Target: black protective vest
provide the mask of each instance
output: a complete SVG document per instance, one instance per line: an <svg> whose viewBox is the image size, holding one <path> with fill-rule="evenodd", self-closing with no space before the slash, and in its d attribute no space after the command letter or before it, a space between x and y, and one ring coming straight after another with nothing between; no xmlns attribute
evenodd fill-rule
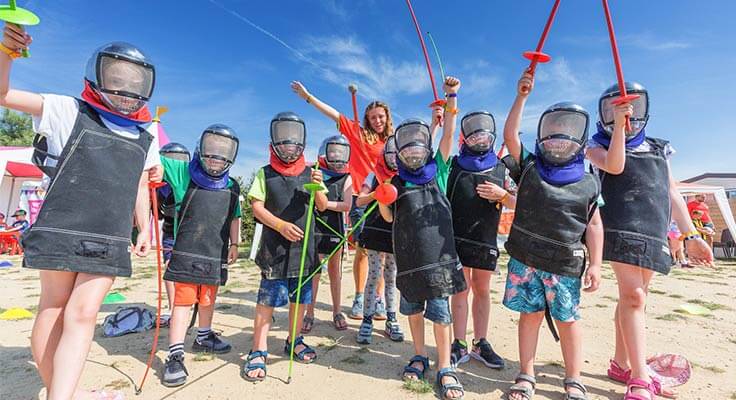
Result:
<svg viewBox="0 0 736 400"><path fill-rule="evenodd" d="M206 190L191 182L184 197L180 208L176 238L171 259L164 275L164 279L168 281L213 285L221 284L221 272L223 265L227 265L228 250L230 235L230 226L239 200L240 190L239 185L231 178L232 187L219 190Z"/></svg>
<svg viewBox="0 0 736 400"><path fill-rule="evenodd" d="M398 196L393 208L394 221L392 225L394 254L397 266L397 287L405 298L411 302L421 302L432 299L447 297L466 289L467 287L455 248L450 202L439 188L434 177L429 183L419 186L405 187L405 182L397 176L391 180L398 190Z"/></svg>
<svg viewBox="0 0 736 400"><path fill-rule="evenodd" d="M305 232L310 193L304 189L303 185L311 181L311 169L307 167L302 173L296 176L285 176L280 174L269 165L264 167L264 171L266 186L266 195L265 208L278 218L296 225ZM303 241L290 242L279 233L268 226L264 225L261 239L255 262L261 269L263 278L274 279L295 278L299 276L300 263ZM315 222L313 217L308 240L307 252L304 276L306 276L319 266L314 239L314 233Z"/></svg>
<svg viewBox="0 0 736 400"><path fill-rule="evenodd" d="M318 254L330 254L341 241L344 233L343 213L329 210L321 212L315 210L315 216L320 218L322 222L318 221L315 223L315 238ZM329 201L334 201L339 202L343 201L343 194L345 182L349 175L346 174L339 177L335 177L325 181L328 192L327 196ZM332 228L331 230L324 226L322 221ZM339 232L341 236L336 235L332 230Z"/></svg>
<svg viewBox="0 0 736 400"><path fill-rule="evenodd" d="M518 189L514 220L505 247L510 256L531 267L559 275L578 277L582 276L585 265L585 248L582 242L591 214L591 206L595 206L599 192L599 181L595 175L586 172L581 181L559 186L549 184L540 177L535 166L536 161L532 160L525 166L518 180ZM512 158L505 158L504 162L516 163ZM512 172L512 178L516 178Z"/></svg>
<svg viewBox="0 0 736 400"><path fill-rule="evenodd" d="M152 140L151 135L141 128L137 139L121 137L108 129L94 110L83 101L78 100L79 113L71 134L61 154L51 183L36 221L23 237L24 256L23 265L30 268L77 272L113 276L131 276L130 241L136 197L148 150Z"/></svg>
<svg viewBox="0 0 736 400"><path fill-rule="evenodd" d="M169 187L167 196L165 196L160 189L156 191L157 199L159 207L158 208L159 218L163 219L162 229L164 237L173 237L175 228L176 208L175 198L172 190Z"/></svg>
<svg viewBox="0 0 736 400"><path fill-rule="evenodd" d="M488 270L495 270L498 256L497 235L502 209L497 202L491 202L478 196L476 186L487 181L504 188L506 169L502 163L498 163L491 169L484 171L476 172L464 170L457 162L456 156L452 162L447 187L447 196L452 206L453 227L455 235L455 245L460 261L463 266Z"/></svg>
<svg viewBox="0 0 736 400"><path fill-rule="evenodd" d="M381 215L377 206L366 218L361 232L359 236L359 243L364 249L393 254L392 228L392 224L387 222ZM372 184L371 191L375 191L378 186L378 182L374 179ZM370 203L368 208L372 207L373 203Z"/></svg>
<svg viewBox="0 0 736 400"><path fill-rule="evenodd" d="M625 263L667 274L673 264L669 249L667 237L671 212L669 173L665 152L667 142L659 139L647 138L652 150L648 152L632 152L627 149L624 172L616 176L601 171L602 194L606 205L600 209L604 228L604 260Z"/></svg>

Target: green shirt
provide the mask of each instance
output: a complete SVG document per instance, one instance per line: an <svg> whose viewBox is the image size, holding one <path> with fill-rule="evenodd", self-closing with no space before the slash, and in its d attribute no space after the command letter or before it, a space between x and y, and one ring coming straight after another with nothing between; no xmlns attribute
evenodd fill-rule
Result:
<svg viewBox="0 0 736 400"><path fill-rule="evenodd" d="M437 165L437 171L435 177L439 188L444 195L446 193L447 183L449 176L450 165L449 160L445 161L440 151L436 151L434 159ZM405 187L412 187L416 185L410 182L405 182Z"/></svg>
<svg viewBox="0 0 736 400"><path fill-rule="evenodd" d="M257 200L265 202L266 200L266 185L265 172L262 166L257 172L254 178L247 196L251 200ZM323 180L321 184L322 188L322 192L329 192Z"/></svg>
<svg viewBox="0 0 736 400"><path fill-rule="evenodd" d="M174 196L177 212L178 212L191 181L189 170L189 163L185 161L171 159L166 157L161 157L161 163L164 169L164 175L163 180L170 185ZM232 218L240 218L242 214L241 211L240 200L236 204ZM178 230L178 220L175 219L174 233ZM229 179L227 188L233 187L233 180Z"/></svg>

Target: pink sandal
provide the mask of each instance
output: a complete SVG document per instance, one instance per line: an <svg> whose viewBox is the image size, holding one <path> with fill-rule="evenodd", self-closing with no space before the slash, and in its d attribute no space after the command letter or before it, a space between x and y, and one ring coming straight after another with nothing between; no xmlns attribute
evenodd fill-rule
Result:
<svg viewBox="0 0 736 400"><path fill-rule="evenodd" d="M643 380L636 378L631 378L627 383L627 390L623 400L654 400L656 395L655 394L655 385L651 382L647 382ZM649 393L649 397L646 397L640 394L631 393L633 388L645 389Z"/></svg>
<svg viewBox="0 0 736 400"><path fill-rule="evenodd" d="M615 360L611 359L607 373L607 376L614 381L626 384L631 380L631 370L622 368ZM663 397L673 399L677 398L677 394L664 388L656 377L650 377L652 380L651 384L655 395Z"/></svg>

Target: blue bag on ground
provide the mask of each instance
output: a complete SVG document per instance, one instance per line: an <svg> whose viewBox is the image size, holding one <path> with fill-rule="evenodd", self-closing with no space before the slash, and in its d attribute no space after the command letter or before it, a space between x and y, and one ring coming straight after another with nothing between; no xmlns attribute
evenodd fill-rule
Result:
<svg viewBox="0 0 736 400"><path fill-rule="evenodd" d="M118 337L130 333L141 332L152 329L155 325L155 315L147 309L135 306L132 306L118 309L115 313L107 316L104 321L102 326L103 330L104 337Z"/></svg>

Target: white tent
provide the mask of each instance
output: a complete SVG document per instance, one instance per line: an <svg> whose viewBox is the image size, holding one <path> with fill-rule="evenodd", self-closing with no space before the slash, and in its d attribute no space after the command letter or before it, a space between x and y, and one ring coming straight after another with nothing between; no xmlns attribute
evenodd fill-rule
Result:
<svg viewBox="0 0 736 400"><path fill-rule="evenodd" d="M713 195L728 228L731 233L736 235L736 223L725 192L724 188L719 186L711 186L678 182L677 185L678 191L684 196L691 196L697 194L711 194Z"/></svg>
<svg viewBox="0 0 736 400"><path fill-rule="evenodd" d="M0 169L3 173L0 183L0 211L7 216L11 214L19 207L21 194L21 188L25 182L39 183L42 178L42 174L40 170L32 164L31 159L33 151L33 147L0 147Z"/></svg>

